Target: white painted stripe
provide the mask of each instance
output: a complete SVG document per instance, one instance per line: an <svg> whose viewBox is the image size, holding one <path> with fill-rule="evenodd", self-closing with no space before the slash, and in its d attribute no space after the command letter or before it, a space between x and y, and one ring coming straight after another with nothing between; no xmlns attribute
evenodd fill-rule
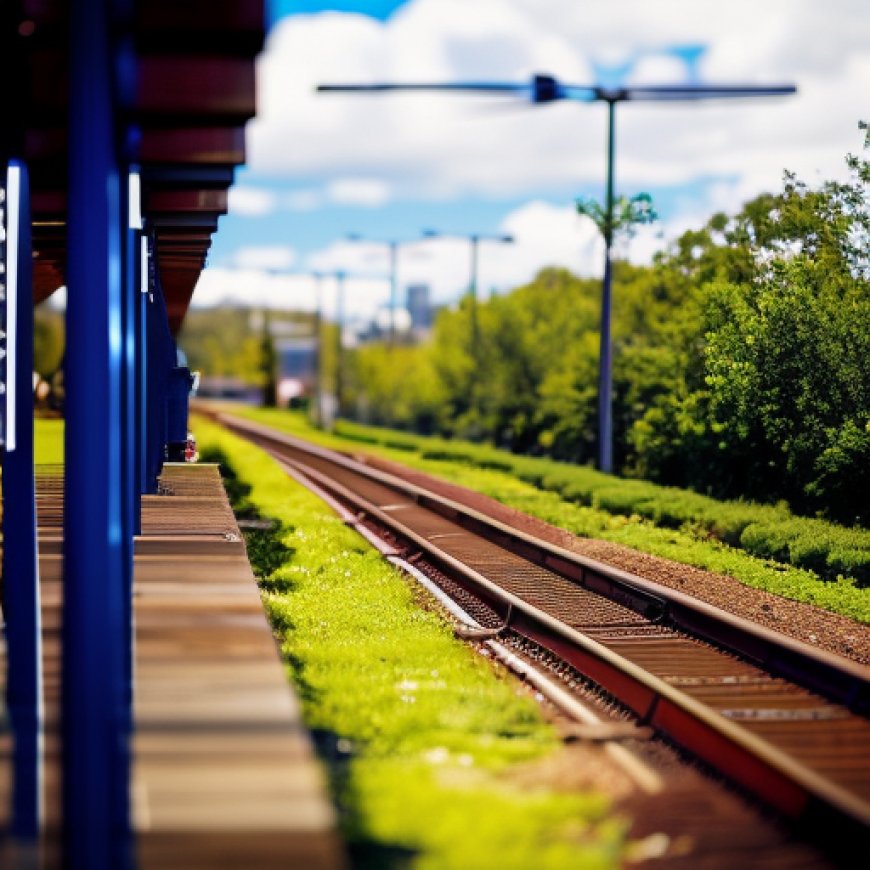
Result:
<svg viewBox="0 0 870 870"><path fill-rule="evenodd" d="M140 293L145 294L149 293L149 272L148 249L148 239L143 235L140 240Z"/></svg>
<svg viewBox="0 0 870 870"><path fill-rule="evenodd" d="M7 253L6 274L7 282L6 305L6 364L6 451L11 452L16 449L17 350L17 311L19 291L18 254L21 213L21 169L16 163L9 163L7 175Z"/></svg>
<svg viewBox="0 0 870 870"><path fill-rule="evenodd" d="M131 172L128 176L128 189L129 211L128 218L129 228L133 230L141 230L143 227L141 201L141 179L138 172Z"/></svg>

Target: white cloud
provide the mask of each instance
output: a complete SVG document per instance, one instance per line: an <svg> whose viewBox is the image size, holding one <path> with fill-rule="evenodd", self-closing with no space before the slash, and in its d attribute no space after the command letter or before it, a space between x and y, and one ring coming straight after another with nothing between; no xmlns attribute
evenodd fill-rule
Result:
<svg viewBox="0 0 870 870"><path fill-rule="evenodd" d="M339 178L327 184L326 195L331 202L338 204L376 208L387 203L391 197L390 185L377 179L363 178Z"/></svg>
<svg viewBox="0 0 870 870"><path fill-rule="evenodd" d="M247 217L260 217L272 213L277 208L277 198L272 192L263 188L244 185L235 185L229 189L229 213Z"/></svg>
<svg viewBox="0 0 870 870"><path fill-rule="evenodd" d="M260 268L234 268L208 267L201 273L193 298L193 304L199 308L220 305L257 306L296 311L314 311L320 304L324 317L335 318L338 302L338 282L335 275L330 273L318 278L311 274L272 274ZM375 311L387 305L389 298L389 286L387 282L376 277L350 275L344 279L344 315L347 319L371 317Z"/></svg>
<svg viewBox="0 0 870 870"><path fill-rule="evenodd" d="M602 273L603 247L597 230L591 223L580 218L572 207L557 207L541 201L533 201L509 213L502 222L499 230L514 237L514 244L486 241L479 243L477 282L479 291L484 297L492 290L504 290L530 280L544 266L563 266L580 274L593 275ZM444 237L401 247L397 259L397 305L404 305L407 285L418 283L428 284L434 301L441 304L453 301L470 286L470 243L467 239ZM388 253L384 245L375 243L357 243L341 240L311 254L306 261L306 268L326 272L343 270L357 282L351 307L358 312L370 312L388 302L390 289Z"/></svg>
<svg viewBox="0 0 870 870"><path fill-rule="evenodd" d="M673 81L683 65L662 49L677 43L708 44L709 50L699 61L700 78L710 81L796 81L801 90L797 98L684 105L622 106L618 114L618 183L627 189L682 182L703 175L752 177L752 191L778 185L783 167L831 175L841 170L843 154L858 143L856 123L866 102L866 83L870 74L870 20L864 0L767 0L738 0L714 6L690 0L615 0L605 5L556 0L413 0L383 24L362 16L330 14L286 18L275 27L260 65L260 116L251 126L251 163L254 170L298 177L383 179L396 196L509 195L536 196L543 189L573 192L581 185L603 183L604 110L599 106L565 105L492 112L489 98L426 95L380 96L314 95L317 82L501 77L522 80L534 71L549 71L571 82L590 81L593 62L618 62L638 56L631 79Z"/></svg>
<svg viewBox="0 0 870 870"><path fill-rule="evenodd" d="M301 212L312 211L322 207L324 198L322 191L315 189L303 189L286 193L281 199L282 206L288 210Z"/></svg>
<svg viewBox="0 0 870 870"><path fill-rule="evenodd" d="M261 246L245 246L236 250L233 256L233 264L239 269L285 270L293 266L297 258L296 252L292 247L284 245L265 245Z"/></svg>
<svg viewBox="0 0 870 870"><path fill-rule="evenodd" d="M392 199L391 185L381 179L361 177L336 177L321 187L302 188L289 191L276 191L263 187L244 185L231 188L229 207L232 214L244 217L260 217L280 211L303 212L314 211L331 204L375 208L381 207Z"/></svg>
<svg viewBox="0 0 870 870"><path fill-rule="evenodd" d="M202 307L224 304L259 305L297 310L313 310L315 306L314 281L307 276L283 275L270 274L257 268L230 268L208 267L201 273L193 298L193 304Z"/></svg>
<svg viewBox="0 0 870 870"><path fill-rule="evenodd" d="M732 211L760 191L778 187L785 167L810 181L843 175L843 154L861 147L857 122L866 112L866 86L870 78L870 21L865 0L737 0L713 5L692 0L615 0L603 5L569 0L412 0L383 24L363 16L330 13L286 18L274 28L259 64L259 115L250 127L250 164L254 173L286 180L298 189L282 193L246 186L231 191L231 210L237 214L260 215L280 210L309 211L336 204L374 207L406 198L493 197L523 199L526 204L505 215L500 228L517 236L515 246L481 248L479 288L518 286L546 264L563 265L582 274L600 274L603 253L597 232L569 207L548 206L542 197L570 202L582 187L604 188L605 112L603 106L577 104L531 107L508 100L452 95L343 96L314 94L319 82L420 81L490 78L525 80L532 72L550 72L576 84L591 81L595 65L625 66L632 82L675 81L691 70L670 51L675 44L708 46L696 64L701 81L798 84L799 94L793 98L666 105L620 105L617 116L617 191L626 193L714 178L686 195L663 224L643 229L627 248L633 260L645 261L667 239L719 210ZM348 279L348 311L364 313L383 305L390 296L384 248L338 242L305 257L304 268L345 269L355 277ZM400 304L408 282L429 282L436 301L452 300L468 285L468 242L441 240L399 254ZM198 304L247 284L241 298L295 299L262 272L224 272L208 269L195 298ZM263 267L255 259L237 264Z"/></svg>

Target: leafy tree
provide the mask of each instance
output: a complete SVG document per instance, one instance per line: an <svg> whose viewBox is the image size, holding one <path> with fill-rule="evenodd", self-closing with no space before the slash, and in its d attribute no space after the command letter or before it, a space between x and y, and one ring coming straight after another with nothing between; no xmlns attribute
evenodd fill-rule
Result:
<svg viewBox="0 0 870 870"><path fill-rule="evenodd" d="M731 444L731 452L741 456L744 472L741 486L748 494L763 496L773 489L804 510L825 510L845 520L856 520L866 512L870 480L870 298L866 282L830 272L822 259L799 256L772 264L768 275L748 292L735 292L733 285L720 285L711 297L712 328L708 334L707 362L714 417L721 422Z"/></svg>
<svg viewBox="0 0 870 870"><path fill-rule="evenodd" d="M634 235L638 226L653 223L658 217L649 194L641 193L631 197L619 196L614 200L611 227L612 238L621 235L630 237ZM575 201L577 212L593 221L601 234L606 238L608 229L608 216L606 207L593 198L585 199L581 198Z"/></svg>
<svg viewBox="0 0 870 870"><path fill-rule="evenodd" d="M356 416L369 422L431 434L439 430L445 398L443 387L432 366L432 356L422 348L396 346L391 349L381 344L372 344L361 347L348 357L349 381L347 388L347 407L356 410Z"/></svg>
<svg viewBox="0 0 870 870"><path fill-rule="evenodd" d="M722 495L747 495L764 499L786 498L800 511L821 512L848 522L868 521L870 391L870 243L870 171L866 160L849 157L850 181L826 183L814 190L787 173L782 194L757 197L732 218L717 215L701 233L686 234L656 267L684 275L700 288L700 352L687 367L684 385L655 402L630 433L638 473L671 483L689 484ZM698 361L704 382L697 383Z"/></svg>
<svg viewBox="0 0 870 870"><path fill-rule="evenodd" d="M272 335L270 315L267 309L263 314L259 348L260 352L259 360L260 374L263 391L263 405L267 407L275 407L277 403L277 353Z"/></svg>

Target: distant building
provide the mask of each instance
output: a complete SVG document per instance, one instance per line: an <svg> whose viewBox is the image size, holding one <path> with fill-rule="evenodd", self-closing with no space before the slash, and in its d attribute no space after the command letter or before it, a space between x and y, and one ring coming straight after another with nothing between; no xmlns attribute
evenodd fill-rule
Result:
<svg viewBox="0 0 870 870"><path fill-rule="evenodd" d="M411 327L414 332L425 332L431 328L433 321L429 286L424 284L417 284L407 286L407 301L406 306L411 318Z"/></svg>
<svg viewBox="0 0 870 870"><path fill-rule="evenodd" d="M278 363L277 380L278 404L285 407L292 399L312 396L316 390L317 367L317 344L315 339L311 336L304 338L280 338L275 341Z"/></svg>
<svg viewBox="0 0 870 870"><path fill-rule="evenodd" d="M204 376L200 379L197 391L198 396L204 398L225 399L250 404L259 404L262 399L262 391L260 387L253 386L234 376Z"/></svg>

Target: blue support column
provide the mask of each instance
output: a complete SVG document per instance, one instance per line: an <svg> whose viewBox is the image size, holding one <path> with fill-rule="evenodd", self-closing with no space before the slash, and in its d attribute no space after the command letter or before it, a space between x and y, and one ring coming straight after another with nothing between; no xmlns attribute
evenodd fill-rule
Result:
<svg viewBox="0 0 870 870"><path fill-rule="evenodd" d="M147 369L148 392L147 399L148 453L147 483L149 492L157 492L157 479L162 466L165 441L165 397L163 363L163 348L161 322L163 312L159 288L155 279L156 268L152 251L149 301L147 315L148 322Z"/></svg>
<svg viewBox="0 0 870 870"><path fill-rule="evenodd" d="M168 441L168 400L170 375L176 361L176 348L169 329L168 318L157 266L156 254L152 250L150 280L150 292L148 312L148 436L149 440L148 481L151 493L156 491L158 478L165 460Z"/></svg>
<svg viewBox="0 0 870 870"><path fill-rule="evenodd" d="M188 430L189 406L189 397L193 379L189 369L185 366L175 366L170 369L168 381L167 402L167 460L173 462L184 462Z"/></svg>
<svg viewBox="0 0 870 870"><path fill-rule="evenodd" d="M124 456L124 470L126 481L129 541L131 548L133 536L140 533L140 468L138 427L139 375L138 368L139 316L140 296L139 289L141 274L140 259L140 241L142 226L140 184L138 170L132 170L129 175L127 190L128 227L125 236L125 264L123 310L123 409L122 413Z"/></svg>
<svg viewBox="0 0 870 870"><path fill-rule="evenodd" d="M141 274L140 279L139 312L139 335L137 363L139 392L138 396L139 408L139 419L138 434L140 446L139 459L140 463L139 480L140 493L145 494L155 492L151 479L151 456L153 436L150 415L152 386L149 374L149 362L151 351L151 343L153 296L150 276L152 240L144 233L141 240L140 259Z"/></svg>
<svg viewBox="0 0 870 870"><path fill-rule="evenodd" d="M122 178L121 191L124 196L122 214L126 217L123 237L122 320L121 397L121 457L123 528L122 540L124 573L123 601L124 609L123 622L127 631L124 662L125 724L128 734L132 736L134 689L133 575L134 537L140 532L140 492L138 481L137 368L136 364L137 328L138 324L139 238L141 227L141 210L138 172L129 171L125 184ZM118 807L118 824L123 825L129 810L126 802Z"/></svg>
<svg viewBox="0 0 870 870"><path fill-rule="evenodd" d="M126 214L122 211L123 187L128 182L118 163L118 131L114 90L116 69L109 0L80 0L70 18L69 145L66 394L66 457L64 543L63 695L63 810L65 862L73 870L115 870L129 865L128 771L129 743L125 663L130 640L129 609L125 601L129 572L124 524L125 476L122 472L123 245Z"/></svg>
<svg viewBox="0 0 870 870"><path fill-rule="evenodd" d="M34 840L39 836L42 811L42 756L43 713L41 624L34 482L33 427L33 295L28 172L25 165L14 160L9 164L7 188L8 218L6 290L7 316L7 377L5 393L7 429L3 468L3 549L4 609L8 655L7 700L13 736L13 772L12 833L21 839Z"/></svg>

